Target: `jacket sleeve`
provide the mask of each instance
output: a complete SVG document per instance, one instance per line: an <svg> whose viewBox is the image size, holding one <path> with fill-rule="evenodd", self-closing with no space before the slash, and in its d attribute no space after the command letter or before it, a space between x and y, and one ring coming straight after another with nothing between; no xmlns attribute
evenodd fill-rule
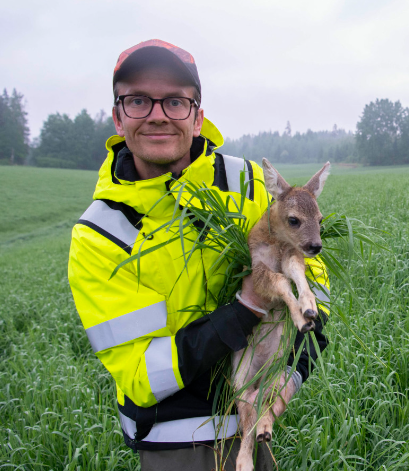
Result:
<svg viewBox="0 0 409 471"><path fill-rule="evenodd" d="M118 264L128 256L122 249L88 227L79 224L74 227L69 260L69 279L76 306L94 352L114 378L119 389L140 407L149 407L177 392L232 350L239 350L248 344L246 338L251 332L252 328L259 320L251 311L237 303L220 308L210 315L193 322L176 332L171 332L167 326L166 300L164 296L139 283L131 264L126 265L110 280L110 275Z"/></svg>
<svg viewBox="0 0 409 471"><path fill-rule="evenodd" d="M237 301L218 308L209 315L192 322L176 334L176 343L178 348L179 362L179 367L185 386L208 370L218 361L233 351L238 351L248 346L247 338L252 332L253 327L259 323L260 319L244 306Z"/></svg>

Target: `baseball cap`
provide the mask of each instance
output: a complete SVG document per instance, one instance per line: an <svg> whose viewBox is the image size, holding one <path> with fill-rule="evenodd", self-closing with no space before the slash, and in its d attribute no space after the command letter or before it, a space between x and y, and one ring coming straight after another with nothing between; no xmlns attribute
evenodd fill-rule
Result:
<svg viewBox="0 0 409 471"><path fill-rule="evenodd" d="M159 63L176 70L198 90L200 99L199 104L201 99L201 85L196 65L193 56L185 50L164 41L157 39L153 39L139 43L121 53L114 69L113 80L113 86L119 81L123 80L133 73L147 66Z"/></svg>

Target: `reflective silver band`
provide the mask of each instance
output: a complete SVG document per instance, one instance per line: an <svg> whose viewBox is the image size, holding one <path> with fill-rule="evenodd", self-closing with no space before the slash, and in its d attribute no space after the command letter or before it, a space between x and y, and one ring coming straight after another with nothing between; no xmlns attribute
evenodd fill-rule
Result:
<svg viewBox="0 0 409 471"><path fill-rule="evenodd" d="M235 192L240 193L240 175L241 171L245 171L245 178L244 183L249 182L249 173L244 159L239 158L226 155L223 154L223 156L225 167L228 187L230 192ZM249 184L247 188L246 197L249 198L250 196L251 184Z"/></svg>
<svg viewBox="0 0 409 471"><path fill-rule="evenodd" d="M298 371L294 370L291 376L291 380L293 380L295 387L295 393L297 393L301 387L303 382L301 374ZM287 374L290 374L292 367L293 366L287 365Z"/></svg>
<svg viewBox="0 0 409 471"><path fill-rule="evenodd" d="M177 383L172 366L172 360L171 337L158 337L153 339L145 353L145 358L149 382L153 394L158 402L172 395L180 389Z"/></svg>
<svg viewBox="0 0 409 471"><path fill-rule="evenodd" d="M98 352L146 335L163 328L166 327L167 317L166 301L161 302L148 306L101 323L87 329L86 332L94 352Z"/></svg>
<svg viewBox="0 0 409 471"><path fill-rule="evenodd" d="M95 200L89 207L80 218L80 220L87 221L97 226L117 239L123 242L127 246L131 246L135 243L139 230L134 227L128 220L121 211L112 209L104 202L100 200Z"/></svg>
<svg viewBox="0 0 409 471"><path fill-rule="evenodd" d="M142 441L167 443L194 442L214 440L216 431L218 431L217 439L233 437L238 430L239 419L239 415L231 415L225 419L219 430L218 429L220 418L215 416L211 421L209 416L205 417L198 417L182 419L154 424L150 432ZM136 422L119 412L121 425L123 430L130 438L134 439L136 432Z"/></svg>
<svg viewBox="0 0 409 471"><path fill-rule="evenodd" d="M119 410L118 410L121 427L124 432L132 439L135 439L136 432L137 430L136 426L136 422L130 418L126 416Z"/></svg>
<svg viewBox="0 0 409 471"><path fill-rule="evenodd" d="M312 286L312 290L316 297L319 303L320 302L325 303L329 303L330 301L330 292L328 288L324 285L320 283L318 287L317 285Z"/></svg>
<svg viewBox="0 0 409 471"><path fill-rule="evenodd" d="M214 440L219 422L219 416L203 425L210 417L197 417L195 418L181 419L179 420L154 424L150 432L143 441L158 442L185 442ZM238 416L233 415L226 419L227 423L223 425L218 433L217 439L227 438L232 436L238 431Z"/></svg>

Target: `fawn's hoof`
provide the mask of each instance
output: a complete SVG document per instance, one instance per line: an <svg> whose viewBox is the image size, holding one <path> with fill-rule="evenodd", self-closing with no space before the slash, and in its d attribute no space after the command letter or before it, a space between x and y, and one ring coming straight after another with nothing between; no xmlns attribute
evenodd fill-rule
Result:
<svg viewBox="0 0 409 471"><path fill-rule="evenodd" d="M263 433L259 433L261 434L257 435L256 439L258 443L266 442L270 442L271 440L271 433L269 432L265 432Z"/></svg>
<svg viewBox="0 0 409 471"><path fill-rule="evenodd" d="M309 331L311 331L315 329L315 323L312 321L309 322L303 325L303 327L301 329L301 333L305 333Z"/></svg>
<svg viewBox="0 0 409 471"><path fill-rule="evenodd" d="M317 312L311 309L307 309L303 314L304 318L308 320L316 319L316 318L318 314Z"/></svg>

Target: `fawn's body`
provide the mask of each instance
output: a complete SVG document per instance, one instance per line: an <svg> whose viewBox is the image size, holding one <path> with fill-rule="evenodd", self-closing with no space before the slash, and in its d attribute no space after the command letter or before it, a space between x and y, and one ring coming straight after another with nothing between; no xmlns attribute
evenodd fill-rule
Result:
<svg viewBox="0 0 409 471"><path fill-rule="evenodd" d="M282 336L284 323L280 321L284 302L288 307L292 320L299 331L304 332L315 329L314 320L317 315L317 308L314 294L310 290L305 274L304 256L315 256L321 251L320 224L322 217L315 199L321 192L329 171L329 162L303 187L291 187L264 158L263 165L266 187L276 201L253 228L249 235L248 242L252 259L252 274L254 290L257 294L273 304L273 310L264 317L261 326L254 327L254 336L248 348L235 353L233 357L234 385L238 391L264 366L276 361L283 353ZM264 406L263 413L256 426L257 415L254 403L258 395L258 383L254 384L245 390L237 402L242 430L242 442L236 465L237 471L253 471L254 427L258 442L271 441L273 416L266 397L270 396L273 388L277 389L277 381L265 388L263 399ZM295 283L299 296L298 300L292 292L291 281Z"/></svg>

